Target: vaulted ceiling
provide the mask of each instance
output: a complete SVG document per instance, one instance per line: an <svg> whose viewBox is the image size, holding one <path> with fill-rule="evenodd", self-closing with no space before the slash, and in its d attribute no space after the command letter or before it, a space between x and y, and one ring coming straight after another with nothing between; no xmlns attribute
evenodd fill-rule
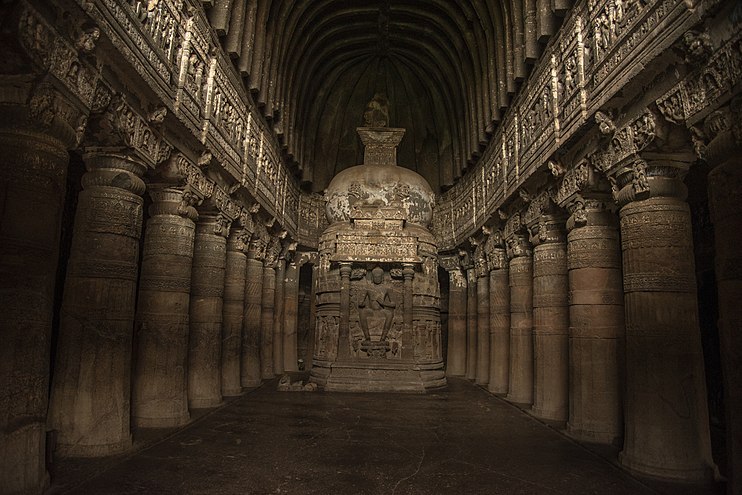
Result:
<svg viewBox="0 0 742 495"><path fill-rule="evenodd" d="M390 125L408 129L399 151L399 164L421 173L437 191L451 186L477 159L522 81L537 61L543 44L554 34L572 0L216 0L208 10L209 19L241 75L285 147L286 154L306 188L321 192L337 172L361 162L362 150L354 128L362 125L364 105L377 93L384 93L390 101Z"/></svg>

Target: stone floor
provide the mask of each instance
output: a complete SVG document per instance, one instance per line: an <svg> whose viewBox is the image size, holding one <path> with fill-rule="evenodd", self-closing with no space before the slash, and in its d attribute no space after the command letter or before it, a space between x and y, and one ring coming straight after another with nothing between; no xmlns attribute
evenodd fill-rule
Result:
<svg viewBox="0 0 742 495"><path fill-rule="evenodd" d="M689 486L652 484L629 477L600 452L589 450L465 380L452 379L447 390L425 395L277 392L275 380L213 411L202 411L190 425L178 431L149 431L135 436L136 453L107 459L62 461L53 467L52 494L368 494L602 494L712 493Z"/></svg>

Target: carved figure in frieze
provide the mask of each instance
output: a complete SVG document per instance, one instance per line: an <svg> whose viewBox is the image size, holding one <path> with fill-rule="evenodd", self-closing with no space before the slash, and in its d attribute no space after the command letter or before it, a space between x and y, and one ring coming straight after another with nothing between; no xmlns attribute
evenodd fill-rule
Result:
<svg viewBox="0 0 742 495"><path fill-rule="evenodd" d="M391 328L396 304L392 299L387 288L382 285L384 274L384 270L377 266L371 272L371 280L374 285L369 285L363 299L358 306L359 319L362 331L367 342L371 341L368 322L368 319L377 315L382 315L384 319L384 325L380 341L383 342L387 340L387 336Z"/></svg>

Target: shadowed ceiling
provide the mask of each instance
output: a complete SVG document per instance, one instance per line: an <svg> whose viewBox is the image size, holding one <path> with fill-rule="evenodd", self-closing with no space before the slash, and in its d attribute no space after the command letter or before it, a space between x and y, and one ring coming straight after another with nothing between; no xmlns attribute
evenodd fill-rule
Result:
<svg viewBox="0 0 742 495"><path fill-rule="evenodd" d="M398 163L423 175L437 192L451 186L478 158L518 87L538 58L542 46L557 29L572 0L354 0L213 0L213 6L207 8L210 22L220 36L224 47L282 142L286 155L306 189L321 192L337 172L362 162L362 147L354 129L362 124L365 105L377 92L387 95L390 107L390 126L408 129L398 152Z"/></svg>

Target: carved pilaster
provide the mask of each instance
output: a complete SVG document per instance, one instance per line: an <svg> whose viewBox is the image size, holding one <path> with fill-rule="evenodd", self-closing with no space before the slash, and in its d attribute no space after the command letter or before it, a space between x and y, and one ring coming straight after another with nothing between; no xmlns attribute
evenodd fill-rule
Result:
<svg viewBox="0 0 742 495"><path fill-rule="evenodd" d="M190 297L190 322L188 364L188 398L189 408L204 408L217 406L222 402L221 385L222 318L226 257L226 237L229 233L230 220L212 208L206 207L199 216L195 234Z"/></svg>
<svg viewBox="0 0 742 495"><path fill-rule="evenodd" d="M49 415L50 425L59 432L57 447L61 455L100 456L124 451L131 446L129 410L120 404L130 404L131 357L143 200L145 185L141 178L145 170L145 164L128 154L109 154L87 153L84 158L88 171L82 178L83 190L79 196L71 251L60 318L60 331Z"/></svg>
<svg viewBox="0 0 742 495"><path fill-rule="evenodd" d="M149 193L152 198L144 242L136 321L137 356L133 382L132 417L135 425L142 427L169 427L183 424L189 420L187 370L189 323L189 308L195 228L195 222L199 215L194 207L202 199L190 189L176 188L164 184L150 186Z"/></svg>
<svg viewBox="0 0 742 495"><path fill-rule="evenodd" d="M620 218L626 326L625 440L620 462L629 469L649 475L688 480L709 479L713 472L711 456L703 361L701 349L689 207L685 201L687 190L681 180L694 158L692 152L659 146L676 141L677 129L650 111L646 111L610 135L610 142L591 156L593 164L608 175L612 183L614 198L620 206ZM660 457L651 454L662 449L669 453ZM681 417L675 412L680 408L686 411Z"/></svg>
<svg viewBox="0 0 742 495"><path fill-rule="evenodd" d="M45 465L45 448L50 342L58 250L68 159L67 149L76 145L75 129L83 115L70 101L51 84L38 83L33 79L24 80L20 76L12 81L0 81L0 145L4 151L0 171L0 190L4 191L0 212L0 280L0 306L3 316L0 326L0 333L6 343L0 347L0 387L7 392L0 399L0 458L4 459L0 468L0 486L12 493L41 493L48 483Z"/></svg>
<svg viewBox="0 0 742 495"><path fill-rule="evenodd" d="M490 271L489 284L489 299L490 363L490 371L488 386L490 392L498 394L504 394L508 392L509 372L510 330L510 305L509 266L501 230L493 230L488 236L485 242L485 250Z"/></svg>
<svg viewBox="0 0 742 495"><path fill-rule="evenodd" d="M241 387L255 387L261 384L260 350L261 340L261 323L263 276L263 258L268 235L264 226L258 222L254 222L254 231L247 245L246 258L245 287L245 306L243 324L243 333L241 371Z"/></svg>
<svg viewBox="0 0 742 495"><path fill-rule="evenodd" d="M240 222L233 222L226 245L226 257L223 304L222 316L223 326L223 335L221 349L221 394L226 397L240 395L242 391L240 379L240 373L243 333L243 322L245 306L245 290L246 264L245 245L249 240L250 233L245 226L246 222L243 218Z"/></svg>
<svg viewBox="0 0 742 495"><path fill-rule="evenodd" d="M461 267L461 260L459 254L439 256L439 264L449 273L449 304L448 327L448 350L446 375L451 376L464 376L466 372L466 319L467 297L467 282L465 274Z"/></svg>
<svg viewBox="0 0 742 495"><path fill-rule="evenodd" d="M581 440L603 443L610 443L622 433L621 375L624 326L621 261L617 220L607 178L584 160L567 171L559 185L555 197L556 202L571 214L567 221L567 264L569 284L569 405L569 416L567 430L570 435Z"/></svg>
<svg viewBox="0 0 742 495"><path fill-rule="evenodd" d="M532 300L533 283L532 252L528 239L521 222L521 215L517 213L508 218L505 229L507 252L509 259L510 313L510 359L509 382L507 400L518 403L529 404L533 401L533 333Z"/></svg>

